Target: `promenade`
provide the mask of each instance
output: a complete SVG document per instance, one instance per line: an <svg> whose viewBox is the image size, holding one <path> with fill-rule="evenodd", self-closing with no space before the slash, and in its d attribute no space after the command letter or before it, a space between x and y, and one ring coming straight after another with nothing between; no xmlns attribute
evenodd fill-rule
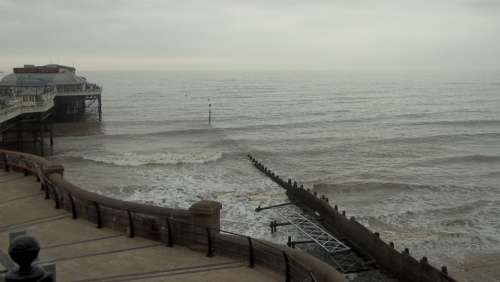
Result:
<svg viewBox="0 0 500 282"><path fill-rule="evenodd" d="M249 269L247 261L220 256L207 257L205 252L193 250L182 246L166 247L164 243L137 237L129 238L123 233L105 227L98 229L95 224L83 219L72 220L71 213L63 209L55 209L53 200L44 200L44 194L34 176L26 176L22 173L2 171L0 173L0 249L5 254L9 247L9 232L25 230L39 241L41 246L39 263L56 263L57 281L222 281L284 281L284 277L280 274L259 266ZM7 269L0 265L0 274Z"/></svg>

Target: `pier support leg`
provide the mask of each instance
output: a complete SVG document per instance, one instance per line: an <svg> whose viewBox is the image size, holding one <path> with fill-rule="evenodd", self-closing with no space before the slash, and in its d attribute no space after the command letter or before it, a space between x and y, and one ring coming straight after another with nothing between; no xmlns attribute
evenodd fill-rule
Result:
<svg viewBox="0 0 500 282"><path fill-rule="evenodd" d="M44 155L44 124L42 121L40 124L40 140L41 154L42 158Z"/></svg>
<svg viewBox="0 0 500 282"><path fill-rule="evenodd" d="M54 144L53 139L53 122L51 122L49 128L50 141L50 145L52 148Z"/></svg>
<svg viewBox="0 0 500 282"><path fill-rule="evenodd" d="M38 141L37 130L33 130L32 133L33 142L34 150L36 150L36 146Z"/></svg>
<svg viewBox="0 0 500 282"><path fill-rule="evenodd" d="M3 133L2 131L2 146L5 148L6 147L8 143L7 142L7 134L5 130Z"/></svg>
<svg viewBox="0 0 500 282"><path fill-rule="evenodd" d="M98 95L98 108L99 120L101 123L102 119L102 110L101 95Z"/></svg>
<svg viewBox="0 0 500 282"><path fill-rule="evenodd" d="M22 152L23 150L23 132L22 123L20 120L17 125L17 149Z"/></svg>

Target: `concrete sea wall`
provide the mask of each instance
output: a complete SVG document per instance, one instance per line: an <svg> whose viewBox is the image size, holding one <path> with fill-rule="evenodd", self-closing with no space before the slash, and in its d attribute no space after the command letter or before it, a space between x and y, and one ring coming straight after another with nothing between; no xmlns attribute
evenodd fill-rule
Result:
<svg viewBox="0 0 500 282"><path fill-rule="evenodd" d="M261 266L281 273L286 281L345 281L344 277L329 265L301 251L246 236L225 231L220 229L220 214L221 204L217 202L204 200L194 204L188 209L174 209L124 201L103 196L83 189L69 182L64 179L64 167L34 155L4 150L0 150L0 166L6 171L13 170L23 172L26 176L34 175L40 183L41 189L45 192L46 200L53 200L55 209L64 209L72 214L73 219L84 219L96 224L97 228L108 227L125 233L130 237L138 236L162 242L167 247L178 245L205 252L207 256L221 255L233 257L237 259L248 261L249 267Z"/></svg>
<svg viewBox="0 0 500 282"><path fill-rule="evenodd" d="M286 181L265 166L253 157L249 155L249 159L253 162L254 166L267 176L286 190L289 198L293 202L300 203L300 205L315 212L322 221L322 225L330 232L339 238L346 239L377 262L378 265L394 274L399 279L403 281L426 282L434 282L438 281L447 282L455 282L456 280L449 275L445 265L440 271L428 263L426 256L419 260L412 257L408 249L405 249L401 252L396 250L393 243L388 244L380 238L379 234L371 231L360 223L353 217L347 218L345 211L340 212L335 204L333 207L328 198L322 196L318 196L317 193L305 189L300 185L290 179Z"/></svg>

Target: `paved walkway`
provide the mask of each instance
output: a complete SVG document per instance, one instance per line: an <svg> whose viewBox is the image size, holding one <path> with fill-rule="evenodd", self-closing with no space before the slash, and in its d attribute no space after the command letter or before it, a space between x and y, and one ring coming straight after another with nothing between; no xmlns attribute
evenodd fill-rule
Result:
<svg viewBox="0 0 500 282"><path fill-rule="evenodd" d="M124 234L107 228L97 229L94 224L81 219L73 221L70 214L63 210L54 210L54 202L46 200L33 176L25 176L20 173L8 173L0 171L0 250L6 253L9 245L9 232L25 230L39 240L41 245L40 262L56 262L57 281L234 281L281 281L285 278L265 268L257 267L252 269L247 266L247 262L219 256L209 258L202 253L178 246L171 248L165 247L162 243L140 238L129 238ZM0 273L6 270L0 264Z"/></svg>

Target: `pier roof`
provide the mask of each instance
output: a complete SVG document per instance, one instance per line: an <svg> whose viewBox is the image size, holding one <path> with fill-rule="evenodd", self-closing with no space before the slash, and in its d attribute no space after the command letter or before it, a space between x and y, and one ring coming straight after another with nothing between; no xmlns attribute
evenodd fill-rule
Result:
<svg viewBox="0 0 500 282"><path fill-rule="evenodd" d="M64 85L81 84L86 82L85 78L79 76L75 74L75 69L71 67L59 65L55 65L35 66L27 65L21 68L14 68L12 73L7 75L0 80L0 86L40 86L52 84L59 85Z"/></svg>

